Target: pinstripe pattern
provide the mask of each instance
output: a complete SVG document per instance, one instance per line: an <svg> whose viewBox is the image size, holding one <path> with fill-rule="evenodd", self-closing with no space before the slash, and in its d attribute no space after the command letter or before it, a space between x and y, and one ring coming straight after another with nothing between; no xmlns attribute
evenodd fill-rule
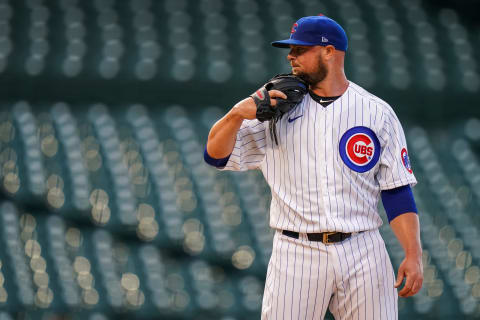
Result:
<svg viewBox="0 0 480 320"><path fill-rule="evenodd" d="M397 319L397 291L393 288L394 280L393 269L378 229L382 222L377 209L381 191L409 184L416 185L416 178L403 164L400 151L407 147L403 129L392 108L385 102L369 93L351 81L347 91L333 103L324 108L307 95L299 105L277 123L278 146L274 144L268 132L268 123L262 123L257 120L245 120L237 134L237 141L225 169L242 171L253 169L261 169L271 189L270 226L277 230L299 231L302 236L298 239L289 238L277 232L275 236L272 254L268 268L263 304L262 319L322 319L328 307L337 319ZM362 172L350 164L341 151L341 138L359 129L372 133L380 146L373 152L380 157ZM308 241L303 233L326 231L355 232L366 231L342 243L327 247L321 243Z"/></svg>
<svg viewBox="0 0 480 320"><path fill-rule="evenodd" d="M277 231L274 237L274 246L268 270L262 307L262 320L309 319L323 319L328 308L336 319L375 320L398 320L397 309L397 292L394 286L394 273L383 241L378 230L372 230L355 235L351 238L341 243L327 246L319 242L309 241L304 234L297 240L284 235ZM301 250L302 259L293 259L300 255ZM313 267L318 272L310 272Z"/></svg>
<svg viewBox="0 0 480 320"><path fill-rule="evenodd" d="M237 142L225 170L236 170L261 169L272 192L272 200L270 212L270 227L277 229L286 229L299 232L317 232L332 231L353 232L376 229L383 223L378 215L377 208L381 190L390 189L409 184L416 184L415 176L404 167L401 157L401 150L406 147L406 140L400 122L391 107L386 103L355 84L351 83L346 92L332 104L325 108L317 104L308 94L300 105L277 123L279 146L274 145L268 133L268 124L253 120L245 120L237 135ZM340 139L347 130L359 126L369 127L376 135L380 143L380 158L376 165L368 171L360 173L349 168L340 157L339 146ZM290 123L288 120L299 116L296 120Z"/></svg>

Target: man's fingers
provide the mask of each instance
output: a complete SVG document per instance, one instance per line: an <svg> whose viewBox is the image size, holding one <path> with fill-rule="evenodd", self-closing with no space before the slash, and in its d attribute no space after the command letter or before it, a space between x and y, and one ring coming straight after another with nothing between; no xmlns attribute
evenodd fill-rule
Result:
<svg viewBox="0 0 480 320"><path fill-rule="evenodd" d="M397 278L396 282L394 286L396 287L394 288L398 288L401 284L404 278L404 272L402 267L400 267L398 271Z"/></svg>
<svg viewBox="0 0 480 320"><path fill-rule="evenodd" d="M412 287L407 287L406 284L403 288L398 294L400 297L407 297L410 292L411 288Z"/></svg>
<svg viewBox="0 0 480 320"><path fill-rule="evenodd" d="M421 285L417 284L420 282L418 281L419 280L415 281L410 290L402 295L402 297L409 297L415 295L420 290L421 286Z"/></svg>
<svg viewBox="0 0 480 320"><path fill-rule="evenodd" d="M408 296L412 296L416 294L420 289L421 287L421 285L419 285L420 280L418 280L413 283L415 284L413 284L411 289L407 296L408 298Z"/></svg>
<svg viewBox="0 0 480 320"><path fill-rule="evenodd" d="M287 99L287 98L286 94L278 90L270 90L269 93L271 98L278 98Z"/></svg>
<svg viewBox="0 0 480 320"><path fill-rule="evenodd" d="M416 277L410 275L406 277L406 281L404 286L400 292L399 293L400 296L405 297L411 290L414 283Z"/></svg>
<svg viewBox="0 0 480 320"><path fill-rule="evenodd" d="M278 90L270 90L269 93L271 100L271 104L272 106L276 106L277 104L277 98L287 99L287 96L282 92Z"/></svg>
<svg viewBox="0 0 480 320"><path fill-rule="evenodd" d="M411 276L407 276L407 281L406 279L405 284L398 294L398 295L402 297L406 295L412 288L413 284L413 280Z"/></svg>
<svg viewBox="0 0 480 320"><path fill-rule="evenodd" d="M422 287L423 281L423 279L421 278L417 278L412 287L411 291L411 295L414 295L420 291Z"/></svg>
<svg viewBox="0 0 480 320"><path fill-rule="evenodd" d="M407 287L406 284L403 289L399 292L399 296L405 298L410 296L413 295L412 289Z"/></svg>

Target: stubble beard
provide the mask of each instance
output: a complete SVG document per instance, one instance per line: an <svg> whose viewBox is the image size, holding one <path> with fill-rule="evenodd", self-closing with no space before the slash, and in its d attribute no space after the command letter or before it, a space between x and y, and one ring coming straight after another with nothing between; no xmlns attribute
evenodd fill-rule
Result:
<svg viewBox="0 0 480 320"><path fill-rule="evenodd" d="M312 87L313 87L325 79L328 73L328 71L326 65L320 60L318 60L317 66L315 71L307 73L308 72L293 72L293 74L299 77L305 81Z"/></svg>

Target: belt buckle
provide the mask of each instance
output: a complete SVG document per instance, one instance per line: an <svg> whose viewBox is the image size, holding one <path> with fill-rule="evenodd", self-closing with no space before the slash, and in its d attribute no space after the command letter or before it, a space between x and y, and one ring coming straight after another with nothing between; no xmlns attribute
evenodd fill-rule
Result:
<svg viewBox="0 0 480 320"><path fill-rule="evenodd" d="M338 232L324 232L323 235L323 240L322 242L327 245L333 244L335 242L330 242L329 240L329 236Z"/></svg>

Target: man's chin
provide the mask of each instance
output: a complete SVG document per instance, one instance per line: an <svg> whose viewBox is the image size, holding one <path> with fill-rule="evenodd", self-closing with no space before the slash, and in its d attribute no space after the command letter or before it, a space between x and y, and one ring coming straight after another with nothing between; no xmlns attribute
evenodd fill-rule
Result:
<svg viewBox="0 0 480 320"><path fill-rule="evenodd" d="M306 74L302 72L296 71L292 69L292 74L300 78L306 82L310 84L311 84L310 82L310 78Z"/></svg>
<svg viewBox="0 0 480 320"><path fill-rule="evenodd" d="M304 78L305 74L296 68L294 68L296 67L292 68L292 74L297 76L301 78Z"/></svg>

